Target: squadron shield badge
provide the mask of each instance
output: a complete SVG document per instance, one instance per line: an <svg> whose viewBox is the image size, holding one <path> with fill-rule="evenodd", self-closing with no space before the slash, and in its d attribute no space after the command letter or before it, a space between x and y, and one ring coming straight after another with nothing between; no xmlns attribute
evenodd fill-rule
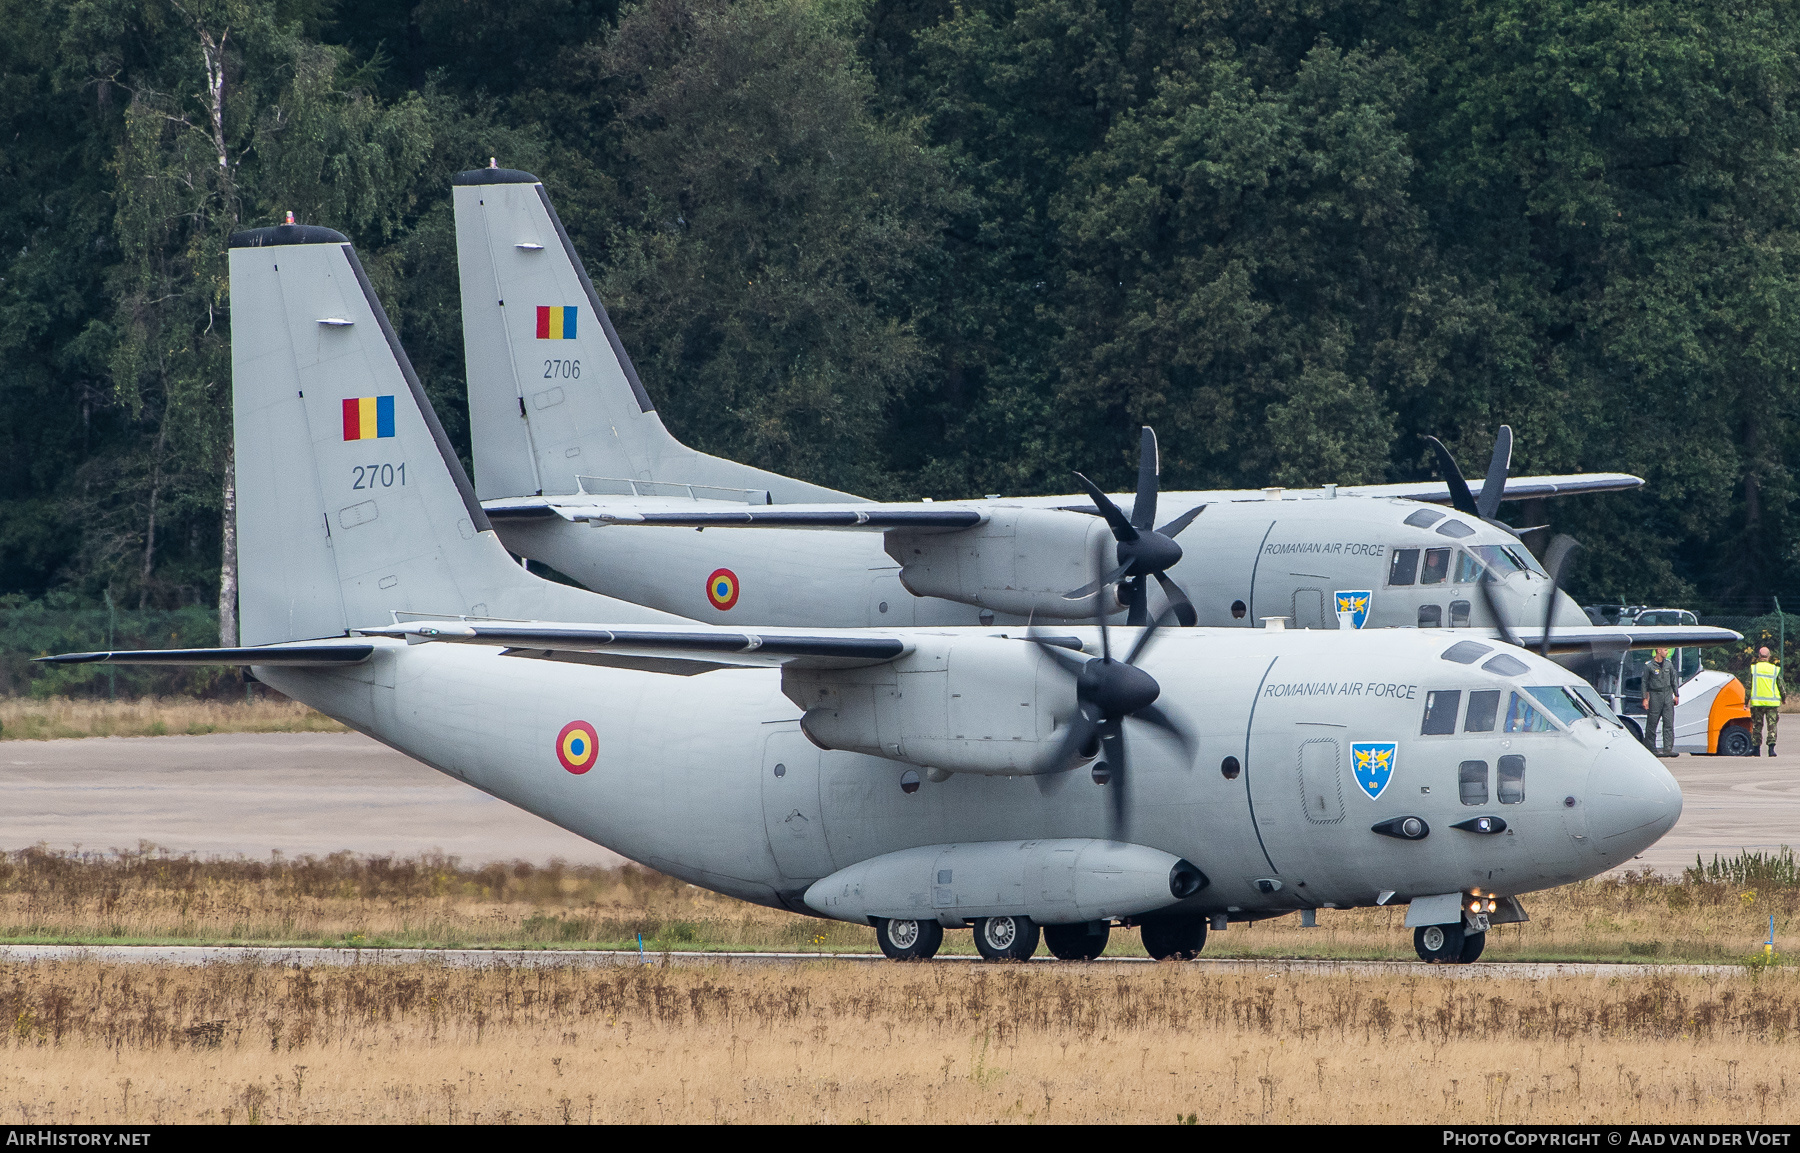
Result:
<svg viewBox="0 0 1800 1153"><path fill-rule="evenodd" d="M1334 593L1335 611L1340 614L1348 612L1351 616L1352 628L1361 629L1366 621L1372 597L1372 591L1363 591L1338 591Z"/></svg>
<svg viewBox="0 0 1800 1153"><path fill-rule="evenodd" d="M1357 785L1372 799L1377 799L1388 785L1396 766L1398 746L1397 742L1351 742L1352 769Z"/></svg>

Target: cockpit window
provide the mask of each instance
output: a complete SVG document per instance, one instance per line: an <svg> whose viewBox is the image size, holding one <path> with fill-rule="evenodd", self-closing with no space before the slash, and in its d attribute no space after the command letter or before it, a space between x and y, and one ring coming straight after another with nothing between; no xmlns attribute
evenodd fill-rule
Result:
<svg viewBox="0 0 1800 1153"><path fill-rule="evenodd" d="M1421 550L1416 549L1397 549L1393 550L1388 583L1394 586L1406 586L1414 584Z"/></svg>
<svg viewBox="0 0 1800 1153"><path fill-rule="evenodd" d="M1451 548L1434 548L1425 550L1424 561L1420 576L1420 583L1425 585L1445 583L1449 574Z"/></svg>
<svg viewBox="0 0 1800 1153"><path fill-rule="evenodd" d="M1494 649L1491 646L1472 641L1460 641L1441 654L1442 659L1464 664L1471 664Z"/></svg>
<svg viewBox="0 0 1800 1153"><path fill-rule="evenodd" d="M1623 724L1602 696L1591 686L1586 683L1570 687L1598 718L1615 726L1623 728Z"/></svg>
<svg viewBox="0 0 1800 1153"><path fill-rule="evenodd" d="M1591 712L1573 692L1563 686L1527 686L1527 691L1545 709L1565 725L1570 725L1588 716Z"/></svg>
<svg viewBox="0 0 1800 1153"><path fill-rule="evenodd" d="M1446 735L1455 733L1462 693L1458 690L1441 690L1426 692L1424 711L1420 735Z"/></svg>
<svg viewBox="0 0 1800 1153"><path fill-rule="evenodd" d="M1447 515L1440 511L1429 509L1421 509L1406 517L1403 523L1410 526L1422 528L1427 528Z"/></svg>
<svg viewBox="0 0 1800 1153"><path fill-rule="evenodd" d="M1554 730L1554 726L1545 715L1535 708L1529 698L1515 692L1511 694L1507 709L1506 721L1504 731L1508 733L1547 732Z"/></svg>
<svg viewBox="0 0 1800 1153"><path fill-rule="evenodd" d="M1548 575L1531 551L1522 545L1516 546L1503 546L1505 552L1511 557L1522 567L1542 577Z"/></svg>
<svg viewBox="0 0 1800 1153"><path fill-rule="evenodd" d="M1460 584L1468 584L1480 579L1483 570L1481 565L1468 553L1459 551L1456 558L1454 582Z"/></svg>
<svg viewBox="0 0 1800 1153"><path fill-rule="evenodd" d="M1436 529L1438 533L1452 538L1459 539L1474 535L1476 530L1462 521L1452 519L1446 521Z"/></svg>
<svg viewBox="0 0 1800 1153"><path fill-rule="evenodd" d="M1512 556L1509 549L1494 545L1468 545L1468 549L1499 579L1504 579L1526 567Z"/></svg>
<svg viewBox="0 0 1800 1153"><path fill-rule="evenodd" d="M1500 698L1503 694L1502 690L1479 690L1470 692L1464 732L1492 732L1495 728Z"/></svg>
<svg viewBox="0 0 1800 1153"><path fill-rule="evenodd" d="M1486 670L1501 676L1509 677L1523 675L1529 671L1529 666L1522 661L1506 653L1501 653L1486 662L1482 667Z"/></svg>

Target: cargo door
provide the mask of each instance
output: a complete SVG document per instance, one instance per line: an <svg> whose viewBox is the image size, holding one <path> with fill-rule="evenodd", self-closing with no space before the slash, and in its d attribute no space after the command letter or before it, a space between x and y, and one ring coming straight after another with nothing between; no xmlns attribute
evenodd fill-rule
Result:
<svg viewBox="0 0 1800 1153"><path fill-rule="evenodd" d="M784 880L810 882L834 872L825 836L820 789L820 750L796 728L771 731L765 739L761 793L766 829L771 850Z"/></svg>

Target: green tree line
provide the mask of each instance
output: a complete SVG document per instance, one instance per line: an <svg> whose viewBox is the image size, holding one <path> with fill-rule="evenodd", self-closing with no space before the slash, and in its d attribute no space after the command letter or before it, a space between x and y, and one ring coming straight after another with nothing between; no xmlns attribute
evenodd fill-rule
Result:
<svg viewBox="0 0 1800 1153"><path fill-rule="evenodd" d="M467 440L449 178L492 157L545 179L666 422L696 447L881 498L1068 491L1071 468L1129 487L1139 423L1159 429L1167 488L1378 482L1430 475L1426 435L1441 436L1476 475L1502 422L1517 430L1516 472L1628 471L1649 480L1642 492L1507 506L1503 515L1580 536L1575 594L1763 613L1800 557L1791 460L1800 444L1800 4L1775 2L1181 0L387 0L0 0L0 596L61 611L216 606L231 552L228 232L294 215L354 239L453 438Z"/></svg>

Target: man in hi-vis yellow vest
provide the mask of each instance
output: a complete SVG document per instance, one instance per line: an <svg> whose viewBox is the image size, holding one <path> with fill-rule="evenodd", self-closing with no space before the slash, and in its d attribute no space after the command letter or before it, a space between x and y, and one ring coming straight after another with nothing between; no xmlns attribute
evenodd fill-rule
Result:
<svg viewBox="0 0 1800 1153"><path fill-rule="evenodd" d="M1766 720L1768 755L1774 757L1779 713L1782 696L1780 680L1781 667L1771 662L1769 649L1765 646L1759 649L1757 662L1751 666L1749 704L1752 716L1754 756L1762 755L1763 729Z"/></svg>

